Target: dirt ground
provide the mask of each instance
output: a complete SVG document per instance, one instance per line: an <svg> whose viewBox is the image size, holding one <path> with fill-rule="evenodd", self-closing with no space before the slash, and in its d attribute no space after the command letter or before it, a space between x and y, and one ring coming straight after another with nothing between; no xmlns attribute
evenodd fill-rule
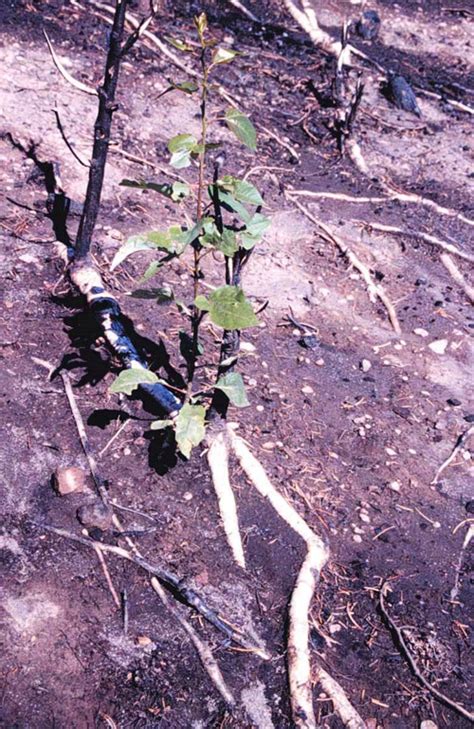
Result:
<svg viewBox="0 0 474 729"><path fill-rule="evenodd" d="M312 655L339 681L370 729L413 729L430 719L440 728L468 727L469 722L436 700L418 683L381 615L377 591L384 579L392 582L387 607L396 625L408 627L405 636L419 668L432 684L455 701L472 706L471 626L472 554L461 549L474 515L474 466L468 440L435 484L435 473L474 421L474 317L470 300L441 263L440 250L411 235L391 236L360 224L379 223L432 234L472 254L472 117L426 91L473 106L474 70L472 12L467 1L371 2L383 20L375 42L352 41L383 66L402 72L416 86L422 118L397 109L382 95L379 72L364 66L365 91L356 126L357 140L373 175L363 176L347 156L341 158L328 124L332 111L325 102L335 63L316 49L277 2L246 3L265 23L254 24L227 1L213 3L165 2L153 28L160 37L191 35L193 15L205 8L215 36L244 54L220 72L220 82L260 131L257 156L247 152L219 126L215 139L227 143L226 172L249 177L263 191L272 226L248 265L243 287L260 313L261 327L245 330L240 368L249 391L250 407L230 414L277 486L328 544L332 555L315 596L312 613ZM100 83L107 41L107 11L81 0L4 0L1 6L1 270L4 287L1 309L1 548L4 576L1 597L3 686L1 722L6 728L133 727L246 727L286 729L291 723L285 656L287 605L305 547L251 489L235 464L232 471L248 562L247 572L232 564L206 462L197 449L190 461L163 455L141 402L108 394L117 367L94 333L78 299L69 295L47 212L44 173L24 151L33 140L38 161L58 163L65 191L79 205L84 198L88 171L68 152L51 110L57 108L65 131L81 158L89 156L97 101L74 90L53 67L42 33L45 28L69 73L92 86ZM130 297L150 257L139 254L110 274L112 255L131 234L176 223L178 212L163 197L118 186L122 178L167 180L167 140L175 134L199 129L194 100L174 92L158 98L171 79L187 80L158 50L142 42L123 63L101 214L93 248L96 262L153 357L161 339L178 371L180 316L173 305ZM94 552L43 530L38 524L52 524L80 534L76 513L85 495L57 496L50 485L57 466L87 466L60 378L50 381L38 360L67 364L94 453L115 501L143 513L122 512L145 555L179 573L228 619L259 637L272 656L268 662L238 650L185 607L181 608L211 646L240 708L229 715L181 629L153 594L146 575L133 565L112 557L107 561L114 586L128 595L129 623L126 634ZM351 247L384 287L395 306L403 332L396 336L382 304L370 302L363 279L284 194L290 190L337 193L354 197L384 197L380 179L463 214L464 220L419 204L390 201L360 203L328 197L297 198ZM321 24L336 37L344 17L358 18L361 4L326 0L317 4ZM177 261L146 286L169 285L185 299L191 296L189 270ZM314 684L317 721L326 729L343 726L326 695ZM288 314L314 328L314 349L302 347L302 332L287 320ZM215 262L205 271L210 284L221 282L222 271ZM465 277L474 283L468 262L455 258ZM215 330L203 332L210 354L215 346ZM73 210L68 222L72 238L79 219ZM218 113L225 103L214 95L212 107Z"/></svg>

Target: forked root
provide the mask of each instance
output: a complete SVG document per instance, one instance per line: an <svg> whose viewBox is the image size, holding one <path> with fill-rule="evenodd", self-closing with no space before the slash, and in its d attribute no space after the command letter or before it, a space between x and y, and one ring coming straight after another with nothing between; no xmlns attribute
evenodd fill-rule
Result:
<svg viewBox="0 0 474 729"><path fill-rule="evenodd" d="M335 710L341 719L344 725L348 729L366 729L366 724L348 700L344 691L337 681L320 666L316 672L315 678L320 684L332 702Z"/></svg>

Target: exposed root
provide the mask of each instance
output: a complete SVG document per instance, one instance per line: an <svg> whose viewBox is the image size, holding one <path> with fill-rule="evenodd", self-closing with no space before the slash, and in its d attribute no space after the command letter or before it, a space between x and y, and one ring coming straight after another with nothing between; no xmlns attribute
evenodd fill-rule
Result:
<svg viewBox="0 0 474 729"><path fill-rule="evenodd" d="M462 273L456 265L450 255L444 252L439 258L456 283L461 287L472 304L474 304L474 287L468 283Z"/></svg>
<svg viewBox="0 0 474 729"><path fill-rule="evenodd" d="M63 77L71 86L89 95L98 96L98 91L92 87L87 85L73 77L65 68L59 59L45 30L43 28L43 33L45 38L54 64Z"/></svg>
<svg viewBox="0 0 474 729"><path fill-rule="evenodd" d="M239 10L251 20L256 23L260 23L260 20L250 11L238 0L228 0L229 3Z"/></svg>
<svg viewBox="0 0 474 729"><path fill-rule="evenodd" d="M286 193L288 197L308 197L318 199L333 199L357 204L374 203L379 204L388 201L386 196L354 196L343 193L339 193L328 191L313 191L297 189L299 190L286 189Z"/></svg>
<svg viewBox="0 0 474 729"><path fill-rule="evenodd" d="M290 155L296 162L300 162L300 157L298 153L292 145L278 134L264 126L260 125L260 129L268 136L272 139L276 141L280 146L288 151Z"/></svg>
<svg viewBox="0 0 474 729"><path fill-rule="evenodd" d="M459 587L460 575L463 563L464 552L468 547L471 541L474 537L474 524L470 523L463 542L458 559L455 571L455 577L453 587L450 593L450 598L452 602L457 601L458 596L459 592Z"/></svg>
<svg viewBox="0 0 474 729"><path fill-rule="evenodd" d="M346 695L343 689L337 681L320 666L316 670L315 678L321 685L323 689L333 703L334 710L336 711L344 725L348 729L366 729L366 724L348 700Z"/></svg>
<svg viewBox="0 0 474 729"><path fill-rule="evenodd" d="M156 577L152 577L150 581L152 587L159 597L165 607L179 623L191 640L198 654L202 664L209 676L212 682L228 706L233 707L236 702L230 690L227 686L220 670L219 666L212 653L208 645L202 640L194 629L174 605L172 605L161 585Z"/></svg>
<svg viewBox="0 0 474 729"><path fill-rule="evenodd" d="M467 217L453 209L444 207L436 203L432 200L424 197L416 193L409 193L395 189L394 187L383 181L379 181L383 188L389 195L391 199L395 199L403 203L411 203L418 204L431 209L438 213L438 214L456 218L469 225L474 226L474 220Z"/></svg>
<svg viewBox="0 0 474 729"><path fill-rule="evenodd" d="M442 463L437 472L431 484L437 484L441 475L448 466L452 463L456 456L459 452L466 442L474 432L474 425L467 430L459 436L454 448L448 458Z"/></svg>
<svg viewBox="0 0 474 729"><path fill-rule="evenodd" d="M233 553L234 558L239 565L245 569L246 565L240 533L235 499L229 478L228 448L225 438L224 430L220 429L216 431L210 430L208 436L209 448L207 454L208 463L210 468L213 483L218 499L220 513L227 539Z"/></svg>
<svg viewBox="0 0 474 729"><path fill-rule="evenodd" d="M121 601L116 590L114 586L102 551L98 548L94 547L102 569L105 579L113 600L117 608L120 609L121 605Z"/></svg>
<svg viewBox="0 0 474 729"><path fill-rule="evenodd" d="M367 176L370 174L368 166L362 154L359 144L353 138L349 138L346 142L346 149L352 161L357 168L363 175Z"/></svg>
<svg viewBox="0 0 474 729"><path fill-rule="evenodd" d="M317 20L315 12L309 0L300 0L301 9L294 0L283 0L283 3L296 22L307 32L313 43L327 53L339 57L341 52L341 43L334 41L330 35L321 29ZM349 58L345 58L344 62L347 66L349 63ZM347 46L348 50L351 47Z"/></svg>
<svg viewBox="0 0 474 729"><path fill-rule="evenodd" d="M368 268L347 245L346 243L333 233L329 227L320 221L304 206L296 199L292 199L290 194L289 197L305 216L317 226L319 235L325 240L335 245L347 258L352 266L360 272L366 284L369 298L374 303L378 297L386 309L393 328L397 335L401 335L401 327L394 306L390 300L383 287L375 282Z"/></svg>
<svg viewBox="0 0 474 729"><path fill-rule="evenodd" d="M420 231L406 230L393 226L374 222L354 221L357 224L363 226L368 230L373 230L399 235L418 238L429 244L430 244L470 262L474 264L474 255L458 248L451 243L438 238L429 234Z"/></svg>
<svg viewBox="0 0 474 729"><path fill-rule="evenodd" d="M389 614L385 605L385 595L390 586L385 582L382 586L379 593L379 604L380 610L386 622L391 630L395 635L399 646L413 673L423 686L435 697L442 703L474 724L474 713L467 710L460 704L452 700L430 683L421 672L419 667L406 642L403 633L403 628L398 627Z"/></svg>
<svg viewBox="0 0 474 729"><path fill-rule="evenodd" d="M288 658L289 681L293 718L295 726L305 729L316 729L316 722L312 702L311 669L309 647L309 633L310 629L308 615L317 580L329 556L328 549L320 537L316 535L298 513L274 487L269 480L263 467L251 452L245 442L228 427L227 432L229 443L248 479L261 495L266 498L281 517L306 543L308 551L297 578L291 599L289 615Z"/></svg>

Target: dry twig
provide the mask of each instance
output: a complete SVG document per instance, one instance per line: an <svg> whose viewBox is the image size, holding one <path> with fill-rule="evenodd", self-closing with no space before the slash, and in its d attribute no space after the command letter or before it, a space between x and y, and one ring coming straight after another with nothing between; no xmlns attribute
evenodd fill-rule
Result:
<svg viewBox="0 0 474 729"><path fill-rule="evenodd" d="M43 28L43 33L45 38L54 64L60 73L67 82L75 88L89 95L98 96L98 91L92 87L85 84L76 79L66 70L55 52L51 42L45 30Z"/></svg>
<svg viewBox="0 0 474 729"><path fill-rule="evenodd" d="M403 633L403 628L399 628L390 616L385 605L385 595L389 587L388 583L384 582L381 587L379 593L379 604L380 610L386 622L391 630L395 635L398 643L415 676L429 692L445 705L474 724L474 713L470 712L460 704L454 701L441 692L436 688L424 677L419 668L416 661L409 648L405 640Z"/></svg>
<svg viewBox="0 0 474 729"><path fill-rule="evenodd" d="M469 284L449 254L444 253L440 255L440 260L456 283L461 287L472 304L474 304L474 287Z"/></svg>
<svg viewBox="0 0 474 729"><path fill-rule="evenodd" d="M434 478L430 484L435 484L439 482L439 478L446 468L452 463L456 456L459 452L466 442L474 432L474 425L473 425L462 434L458 438L454 448L448 458L442 463L437 472Z"/></svg>
<svg viewBox="0 0 474 729"><path fill-rule="evenodd" d="M470 262L474 264L474 255L458 248L451 243L421 231L407 230L393 226L372 222L368 223L364 221L352 221L365 228L370 232L372 230L410 237L418 238L429 244L430 244Z"/></svg>
<svg viewBox="0 0 474 729"><path fill-rule="evenodd" d="M375 283L369 270L366 266L347 245L347 244L331 231L329 227L320 221L304 206L296 199L292 199L290 194L293 203L300 209L303 214L317 226L318 230L318 235L328 242L334 244L347 258L353 267L360 272L366 284L369 298L373 303L378 297L386 309L391 323L395 332L399 335L401 334L401 327L396 312L395 308L381 285Z"/></svg>

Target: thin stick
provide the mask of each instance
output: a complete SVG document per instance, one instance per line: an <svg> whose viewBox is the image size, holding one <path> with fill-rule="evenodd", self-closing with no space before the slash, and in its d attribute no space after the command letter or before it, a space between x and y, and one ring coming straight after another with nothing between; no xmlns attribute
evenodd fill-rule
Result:
<svg viewBox="0 0 474 729"><path fill-rule="evenodd" d="M458 438L454 448L448 458L442 463L437 472L434 478L430 484L435 484L439 482L439 478L444 471L453 461L458 453L465 443L470 437L474 432L474 425L473 425L462 434Z"/></svg>
<svg viewBox="0 0 474 729"><path fill-rule="evenodd" d="M318 234L325 240L336 245L339 249L347 258L353 267L360 272L366 284L370 300L374 302L376 298L380 299L387 311L391 323L395 332L399 335L401 334L401 327L394 306L387 295L381 284L376 284L373 279L367 266L363 264L351 249L323 223L313 216L311 212L296 199L293 199L294 204L302 211L304 215L316 225L319 229Z"/></svg>
<svg viewBox="0 0 474 729"><path fill-rule="evenodd" d="M234 698L231 692L227 686L220 670L219 666L207 644L203 642L195 630L181 614L175 606L171 604L165 592L156 577L152 577L150 581L152 587L165 607L179 623L191 640L198 654L202 664L214 685L228 706L233 707L236 703Z"/></svg>
<svg viewBox="0 0 474 729"><path fill-rule="evenodd" d="M348 700L344 690L336 680L320 666L316 669L315 680L319 681L323 689L333 703L334 708L344 725L348 729L366 729L366 724L359 714Z"/></svg>
<svg viewBox="0 0 474 729"><path fill-rule="evenodd" d="M439 258L449 273L458 285L462 288L470 302L474 305L474 287L469 284L449 254L443 253Z"/></svg>
<svg viewBox="0 0 474 729"><path fill-rule="evenodd" d="M279 515L307 544L307 554L300 569L291 598L289 614L288 655L288 668L293 720L296 726L306 729L316 729L316 722L312 702L311 669L309 647L309 634L310 628L308 615L317 580L329 557L329 552L321 538L315 534L305 521L277 490L272 485L262 465L251 452L245 442L227 425L227 432L229 443L248 479L261 495L266 498Z"/></svg>
<svg viewBox="0 0 474 729"><path fill-rule="evenodd" d="M390 616L386 609L384 597L389 585L384 581L379 593L379 606L382 614L388 625L395 635L405 657L409 664L411 669L415 676L431 694L444 704L474 724L474 714L465 709L462 705L452 700L433 686L422 674L403 636L403 629L398 627Z"/></svg>
<svg viewBox="0 0 474 729"><path fill-rule="evenodd" d="M94 456L90 447L82 416L78 407L71 384L71 381L67 372L61 371L61 376L71 411L73 415L83 450L89 465L89 468L99 495L105 505L109 507L109 498L102 479L99 474L97 464Z"/></svg>
<svg viewBox="0 0 474 729"><path fill-rule="evenodd" d="M471 541L474 537L474 524L470 523L461 548L458 560L455 571L455 578L453 588L451 589L450 596L451 601L456 601L459 593L459 580L463 562L464 553Z"/></svg>
<svg viewBox="0 0 474 729"><path fill-rule="evenodd" d="M228 0L229 3L239 10L251 20L255 22L260 24L261 21L250 11L238 0Z"/></svg>
<svg viewBox="0 0 474 729"><path fill-rule="evenodd" d="M313 191L297 189L298 190L287 189L286 193L288 197L294 197L292 196L328 199L332 199L344 201L357 204L370 203L375 203L379 204L388 201L386 196L380 197L354 196L342 193L338 193L327 191L319 191L313 192Z"/></svg>
<svg viewBox="0 0 474 729"><path fill-rule="evenodd" d="M83 166L87 168L89 167L89 163L84 161L75 150L73 146L69 141L65 133L59 114L58 110L59 109L55 108L52 110L55 115L58 128L62 138L71 153L78 162Z"/></svg>
<svg viewBox="0 0 474 729"><path fill-rule="evenodd" d="M103 554L101 550L94 546L94 549L96 553L102 568L108 587L117 608L120 609L121 605L121 602L117 592L112 582L110 574Z"/></svg>
<svg viewBox="0 0 474 729"><path fill-rule="evenodd" d="M183 579L166 569L154 563L150 562L139 554L135 554L121 547L100 542L78 536L63 529L44 524L38 523L38 527L62 537L91 548L97 547L103 552L108 552L134 563L150 575L156 577L173 591L178 594L183 601L198 612L209 622L231 640L264 659L269 659L268 653L241 632L219 616L213 609L209 607L196 591L186 586Z"/></svg>
<svg viewBox="0 0 474 729"><path fill-rule="evenodd" d="M108 441L104 447L102 448L98 454L98 458L101 458L111 445L119 436L128 424L130 421L130 419L126 419L122 424L116 432Z"/></svg>
<svg viewBox="0 0 474 729"><path fill-rule="evenodd" d="M363 221L353 221L359 225L365 227L368 231L373 230L390 233L396 235L402 235L408 237L418 238L447 252L457 256L474 264L474 255L458 248L451 243L440 239L424 232L411 230L405 230L399 227L372 222L368 223Z"/></svg>
<svg viewBox="0 0 474 729"><path fill-rule="evenodd" d="M123 618L123 631L125 636L129 635L128 634L129 619L128 602L128 597L127 590L124 588L121 594L122 620Z"/></svg>
<svg viewBox="0 0 474 729"><path fill-rule="evenodd" d="M300 158L298 153L291 144L287 142L274 132L263 125L259 125L259 127L266 135L275 140L278 144L289 152L291 156L295 161L299 162Z"/></svg>
<svg viewBox="0 0 474 729"><path fill-rule="evenodd" d="M54 64L60 73L71 86L89 95L98 96L98 91L92 87L87 85L76 79L66 70L59 59L45 30L43 28L43 33L45 38Z"/></svg>

